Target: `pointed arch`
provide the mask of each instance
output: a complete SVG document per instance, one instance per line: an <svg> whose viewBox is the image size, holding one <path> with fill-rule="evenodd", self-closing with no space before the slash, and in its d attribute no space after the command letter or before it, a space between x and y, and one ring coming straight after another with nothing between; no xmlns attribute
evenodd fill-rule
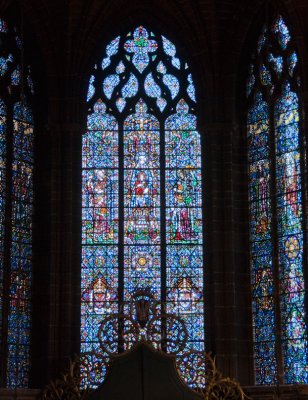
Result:
<svg viewBox="0 0 308 400"><path fill-rule="evenodd" d="M304 163L298 95L300 88L300 78L298 68L298 55L288 27L281 15L276 15L269 25L264 26L252 57L247 84L247 95L249 106L247 121L249 149L249 178L250 224L254 343L256 382L260 384L291 383L308 383L308 351L307 318L305 307L305 284L304 280L306 228L305 224L304 185Z"/></svg>
<svg viewBox="0 0 308 400"><path fill-rule="evenodd" d="M31 292L32 282L32 226L33 204L33 154L34 128L32 111L30 106L34 91L30 67L24 64L22 53L23 42L17 30L0 18L0 37L1 41L0 52L0 136L0 178L1 182L0 207L0 346L0 371L1 385L11 388L28 386L30 366Z"/></svg>
<svg viewBox="0 0 308 400"><path fill-rule="evenodd" d="M105 316L117 310L120 302L129 301L135 293L141 290L149 290L156 300L166 302L168 312L176 313L186 319L189 332L188 349L204 350L204 320L203 255L201 179L201 146L194 113L196 98L192 75L187 64L178 58L175 45L168 39L139 26L125 36L118 36L107 45L102 61L96 64L90 77L87 98L89 111L87 132L83 135L83 225L81 351L88 353L91 359L98 344L97 333L100 320ZM97 282L98 276L104 277L105 287L99 293L93 294L93 283ZM89 382L95 386L95 372ZM93 305L93 296L97 296L97 306Z"/></svg>

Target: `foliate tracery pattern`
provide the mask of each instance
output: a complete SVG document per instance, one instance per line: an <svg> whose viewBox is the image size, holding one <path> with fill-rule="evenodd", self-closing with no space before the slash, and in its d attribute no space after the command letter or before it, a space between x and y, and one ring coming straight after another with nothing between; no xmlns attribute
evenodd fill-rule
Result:
<svg viewBox="0 0 308 400"><path fill-rule="evenodd" d="M0 102L0 184L1 188L0 201L0 345L0 358L4 367L0 372L0 377L3 384L8 387L27 387L29 378L30 358L31 298L32 264L32 225L33 203L33 117L28 102L32 102L33 86L29 67L24 65L22 58L22 41L18 34L16 29L10 26L4 21L0 19L0 81L1 85Z"/></svg>
<svg viewBox="0 0 308 400"><path fill-rule="evenodd" d="M271 25L264 27L258 41L257 49L253 56L247 83L247 95L250 106L248 114L249 164L250 183L249 188L252 283L256 381L260 384L272 384L278 381L278 375L284 374L284 383L308 383L308 341L304 298L305 294L303 273L304 267L304 227L301 153L298 91L300 83L298 73L297 56L289 30L282 17L278 16L273 21Z"/></svg>
<svg viewBox="0 0 308 400"><path fill-rule="evenodd" d="M187 344L189 349L204 350L202 221L201 178L201 154L200 137L196 127L196 117L193 113L195 104L195 90L190 69L178 58L174 44L163 36L156 35L141 26L125 36L114 38L106 48L106 53L102 61L95 66L90 79L87 97L89 109L87 132L83 135L83 226L81 351L89 354L99 346L97 339L99 322L108 315L116 312L119 302L128 301L140 290L148 290L156 300L166 302L167 311L182 317L189 328Z"/></svg>

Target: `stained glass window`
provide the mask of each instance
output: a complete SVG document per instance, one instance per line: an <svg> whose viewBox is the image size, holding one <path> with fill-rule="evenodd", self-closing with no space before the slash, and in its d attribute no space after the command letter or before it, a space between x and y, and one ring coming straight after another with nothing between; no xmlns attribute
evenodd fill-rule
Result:
<svg viewBox="0 0 308 400"><path fill-rule="evenodd" d="M201 149L196 117L194 111L196 97L192 74L186 64L178 59L175 45L165 37L155 34L141 25L125 36L116 38L107 46L103 59L92 72L87 96L89 109L87 130L83 137L83 190L82 238L81 353L88 353L93 363L93 350L97 349L99 322L108 315L117 312L120 302L130 300L139 290L148 291L155 299L166 303L167 312L179 315L187 322L189 337L186 349L204 350L204 295L203 291L204 267L203 259Z"/></svg>
<svg viewBox="0 0 308 400"><path fill-rule="evenodd" d="M29 68L25 67L21 55L21 41L15 29L11 27L4 21L0 19L0 37L1 41L0 74L1 85L0 100L0 183L1 187L0 202L0 353L1 365L0 375L1 385L12 388L17 387L27 387L29 382L30 354L31 298L32 263L32 224L33 202L33 119L31 110L28 102L31 101L33 86Z"/></svg>
<svg viewBox="0 0 308 400"><path fill-rule="evenodd" d="M305 221L303 213L304 194L302 184L302 175L304 159L301 150L300 113L298 94L300 89L298 75L298 58L289 29L281 16L277 16L270 25L264 27L258 41L258 47L252 59L247 84L247 93L249 105L248 117L249 169L250 230L254 344L256 384L295 383L308 383L308 339L305 310L304 259L304 243Z"/></svg>

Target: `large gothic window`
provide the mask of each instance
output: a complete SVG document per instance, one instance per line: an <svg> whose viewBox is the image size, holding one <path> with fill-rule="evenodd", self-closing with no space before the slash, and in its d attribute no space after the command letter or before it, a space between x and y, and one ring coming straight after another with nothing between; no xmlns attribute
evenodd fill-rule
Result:
<svg viewBox="0 0 308 400"><path fill-rule="evenodd" d="M282 17L278 16L273 20L272 24L264 27L252 58L247 87L249 106L247 121L248 127L249 155L249 170L250 228L252 283L254 344L256 383L261 384L290 383L308 383L308 355L307 316L305 312L304 266L306 265L304 247L305 240L304 197L304 175L303 138L301 134L301 118L298 95L300 87L300 81L298 71L298 56L289 30Z"/></svg>
<svg viewBox="0 0 308 400"><path fill-rule="evenodd" d="M148 291L156 300L165 302L167 312L179 315L185 320L189 336L187 347L202 351L204 343L202 201L201 190L201 155L200 136L196 129L195 102L195 89L188 65L178 58L175 45L163 36L155 34L143 27L138 27L125 36L118 36L107 45L103 59L94 68L90 79L87 98L88 108L87 132L83 135L82 220L82 244L81 351L93 355L98 346L98 332L100 321L108 315L117 311L121 302L130 301L137 291Z"/></svg>
<svg viewBox="0 0 308 400"><path fill-rule="evenodd" d="M25 67L23 53L23 43L16 29L10 26L4 21L0 19L0 185L1 189L0 196L0 374L1 386L14 387L27 387L29 378L29 359L31 312L32 241L33 165L33 120L30 105L33 89L29 67Z"/></svg>

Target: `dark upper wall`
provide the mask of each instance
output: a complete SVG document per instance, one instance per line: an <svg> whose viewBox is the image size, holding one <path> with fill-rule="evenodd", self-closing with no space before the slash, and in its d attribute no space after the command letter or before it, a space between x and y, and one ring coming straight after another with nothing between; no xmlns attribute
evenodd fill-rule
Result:
<svg viewBox="0 0 308 400"><path fill-rule="evenodd" d="M84 96L91 67L102 52L105 44L115 35L136 24L149 24L165 34L176 43L179 51L189 59L193 68L200 100L205 101L207 120L218 121L235 119L235 109L231 112L229 104L223 109L222 104L227 104L235 95L234 77L238 70L243 49L249 37L250 28L258 16L264 2L260 0L204 0L172 0L166 1L150 0L114 0L106 1L96 0L48 1L29 0L22 2L25 14L37 39L38 44L43 54L49 77L49 86L50 96L57 91L63 94L63 89L71 96ZM303 67L307 66L307 53L308 31L306 22L308 18L308 6L306 0L275 1L276 7L286 14L298 43ZM219 95L219 101L214 99ZM6 4L12 3L6 0Z"/></svg>

